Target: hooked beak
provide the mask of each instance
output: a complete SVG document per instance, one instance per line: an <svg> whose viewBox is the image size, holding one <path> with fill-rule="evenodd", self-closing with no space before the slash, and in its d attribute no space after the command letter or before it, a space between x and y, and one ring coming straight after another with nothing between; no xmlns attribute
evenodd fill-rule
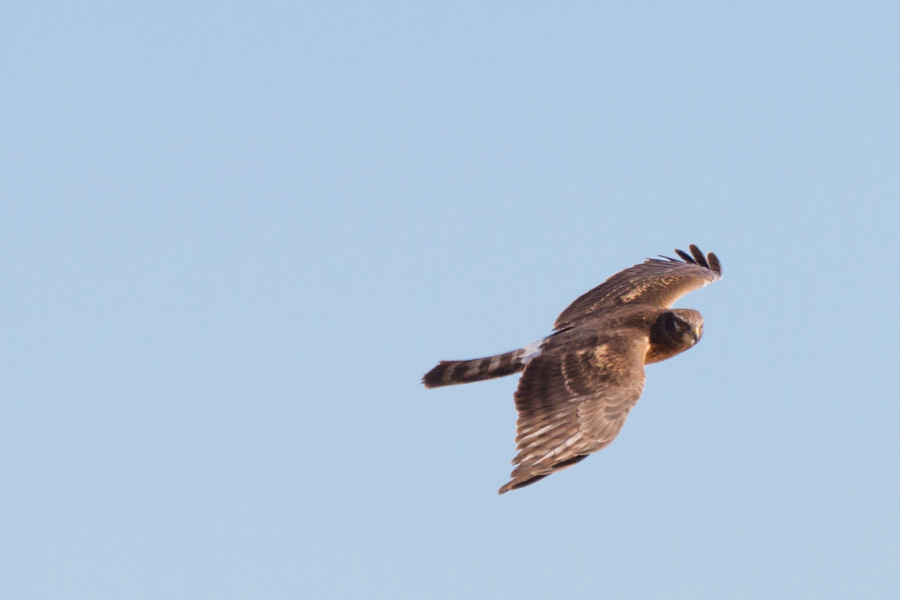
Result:
<svg viewBox="0 0 900 600"><path fill-rule="evenodd" d="M694 343L698 342L702 336L703 328L702 324L695 326L692 330L692 335L694 339Z"/></svg>

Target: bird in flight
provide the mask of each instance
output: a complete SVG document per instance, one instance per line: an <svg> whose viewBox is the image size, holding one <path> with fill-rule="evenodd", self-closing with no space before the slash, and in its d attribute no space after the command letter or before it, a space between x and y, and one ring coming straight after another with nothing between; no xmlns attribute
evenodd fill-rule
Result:
<svg viewBox="0 0 900 600"><path fill-rule="evenodd" d="M722 277L721 263L712 252L705 256L694 244L689 251L675 250L681 260L662 256L625 269L576 299L557 317L552 335L517 350L485 358L457 361L442 361L422 378L425 386L431 388L479 381L523 372L514 396L517 412L517 453L510 481L499 489L500 494L529 485L576 463L608 446L620 432L628 414L640 397L645 380L644 365L662 361L693 347L703 335L703 317L692 309L671 309L671 305L679 298Z"/></svg>

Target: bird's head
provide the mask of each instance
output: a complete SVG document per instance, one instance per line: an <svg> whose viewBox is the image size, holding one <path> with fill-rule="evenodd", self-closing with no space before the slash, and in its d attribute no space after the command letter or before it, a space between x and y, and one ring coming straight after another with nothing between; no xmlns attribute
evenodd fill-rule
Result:
<svg viewBox="0 0 900 600"><path fill-rule="evenodd" d="M662 343L671 347L686 349L691 347L699 341L703 332L703 318L698 311L690 309L672 309L661 314L651 330L651 341L655 343Z"/></svg>

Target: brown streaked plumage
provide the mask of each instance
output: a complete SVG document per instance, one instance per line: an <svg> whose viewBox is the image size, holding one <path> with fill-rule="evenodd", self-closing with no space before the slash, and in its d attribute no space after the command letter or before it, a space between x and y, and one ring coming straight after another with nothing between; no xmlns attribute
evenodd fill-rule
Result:
<svg viewBox="0 0 900 600"><path fill-rule="evenodd" d="M704 256L696 246L690 245L690 254L676 249L681 260L665 257L649 260L619 272L580 297L559 315L550 336L516 351L485 358L463 361L442 361L424 376L423 382L428 388L473 382L523 372L514 396L518 414L516 443L518 451L510 481L499 489L500 494L532 484L552 473L575 464L610 444L620 431L627 416L640 397L645 380L644 365L665 360L692 347L702 337L703 321L699 311L669 308L679 298L722 277L721 263L713 253Z"/></svg>

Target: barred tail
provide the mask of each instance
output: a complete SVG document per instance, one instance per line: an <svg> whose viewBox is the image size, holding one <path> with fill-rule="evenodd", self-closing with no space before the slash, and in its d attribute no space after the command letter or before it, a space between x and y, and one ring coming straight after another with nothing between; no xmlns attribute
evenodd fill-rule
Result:
<svg viewBox="0 0 900 600"><path fill-rule="evenodd" d="M528 361L539 352L540 341L521 349L490 357L461 361L442 361L424 376L422 382L427 388L431 388L480 381L509 375L523 370Z"/></svg>

